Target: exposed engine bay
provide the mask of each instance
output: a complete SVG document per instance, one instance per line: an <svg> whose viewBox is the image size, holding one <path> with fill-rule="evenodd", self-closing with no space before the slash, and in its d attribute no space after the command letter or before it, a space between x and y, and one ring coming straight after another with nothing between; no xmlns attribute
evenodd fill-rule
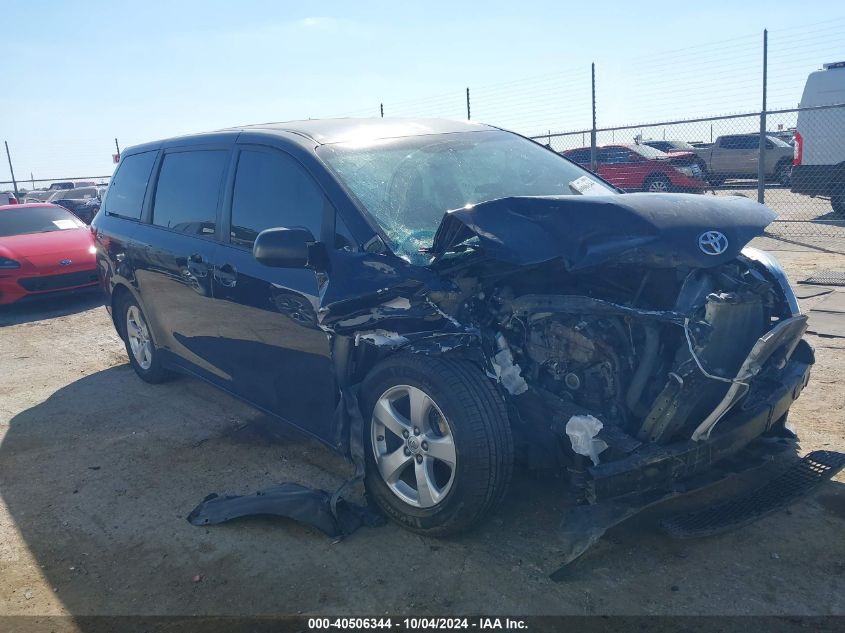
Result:
<svg viewBox="0 0 845 633"><path fill-rule="evenodd" d="M791 317L778 286L754 265L753 260L743 256L713 269L661 269L627 266L573 274L547 269L531 274L512 275L505 271L492 278L463 277L456 282L464 288L455 318L477 324L485 332L496 332L492 346L500 353L506 346L522 380L502 382L514 396L529 391L547 405L546 415L563 419L576 415L590 415L630 436L629 448L636 442L664 443L690 438L701 422L719 405L756 341L780 319Z"/></svg>

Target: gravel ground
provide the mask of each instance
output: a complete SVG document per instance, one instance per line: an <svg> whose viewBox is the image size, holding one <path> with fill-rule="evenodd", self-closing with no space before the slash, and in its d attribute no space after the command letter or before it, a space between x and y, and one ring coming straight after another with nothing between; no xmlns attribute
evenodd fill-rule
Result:
<svg viewBox="0 0 845 633"><path fill-rule="evenodd" d="M613 529L556 584L547 578L560 558L556 527L565 503L561 481L541 481L520 472L504 504L484 526L459 538L444 540L416 536L393 525L363 529L339 544L286 520L251 519L206 529L190 526L184 517L209 492L248 493L275 482L294 481L332 490L350 471L341 459L198 380L183 378L164 385L150 386L135 378L105 310L94 297L84 297L0 312L0 358L3 380L0 384L0 615L351 614L407 613L594 614L845 614L845 477L841 474L810 498L741 530L708 539L676 541L659 534L654 524L667 503ZM802 452L821 448L845 451L844 339L810 337L818 358L811 382L790 415L802 439ZM845 249L807 250L769 239L764 247L794 248L778 252L794 281L819 268L845 270Z"/></svg>

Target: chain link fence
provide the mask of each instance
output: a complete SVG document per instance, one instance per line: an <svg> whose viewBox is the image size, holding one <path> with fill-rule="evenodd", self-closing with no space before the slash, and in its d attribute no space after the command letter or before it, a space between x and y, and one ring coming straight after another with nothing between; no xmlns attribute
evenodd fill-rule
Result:
<svg viewBox="0 0 845 633"><path fill-rule="evenodd" d="M779 217L769 228L770 235L778 237L819 237L845 240L845 103L828 106L753 113L600 128L558 133L549 133L532 137L626 191L676 191L701 193L705 195L741 195L760 201L774 210ZM765 131L761 141L761 120ZM800 135L795 134L800 119Z"/></svg>

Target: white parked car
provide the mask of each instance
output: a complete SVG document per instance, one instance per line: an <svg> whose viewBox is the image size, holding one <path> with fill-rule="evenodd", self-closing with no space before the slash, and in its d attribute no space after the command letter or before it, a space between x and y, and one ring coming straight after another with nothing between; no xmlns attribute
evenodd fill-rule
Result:
<svg viewBox="0 0 845 633"><path fill-rule="evenodd" d="M791 187L793 192L817 196L830 196L833 211L845 217L845 106L812 110L801 110L798 115L794 149L794 164ZM801 107L823 106L845 103L845 61L824 65L822 70L811 73L808 77L800 104Z"/></svg>

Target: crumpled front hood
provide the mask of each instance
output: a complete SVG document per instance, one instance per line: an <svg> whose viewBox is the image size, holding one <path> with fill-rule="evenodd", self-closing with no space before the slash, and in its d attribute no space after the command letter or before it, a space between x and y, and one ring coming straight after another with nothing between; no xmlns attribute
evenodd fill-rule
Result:
<svg viewBox="0 0 845 633"><path fill-rule="evenodd" d="M665 267L684 265L695 267L717 266L735 258L751 239L761 234L776 216L770 209L742 196L720 196L656 193L636 193L604 196L509 197L447 212L435 235L432 250L436 262L444 254L470 238L477 238L479 247L488 258L516 265L530 265L560 258L570 271L608 263L634 263ZM699 239L706 231L718 231L727 238L727 248L718 255L706 254L699 245Z"/></svg>

